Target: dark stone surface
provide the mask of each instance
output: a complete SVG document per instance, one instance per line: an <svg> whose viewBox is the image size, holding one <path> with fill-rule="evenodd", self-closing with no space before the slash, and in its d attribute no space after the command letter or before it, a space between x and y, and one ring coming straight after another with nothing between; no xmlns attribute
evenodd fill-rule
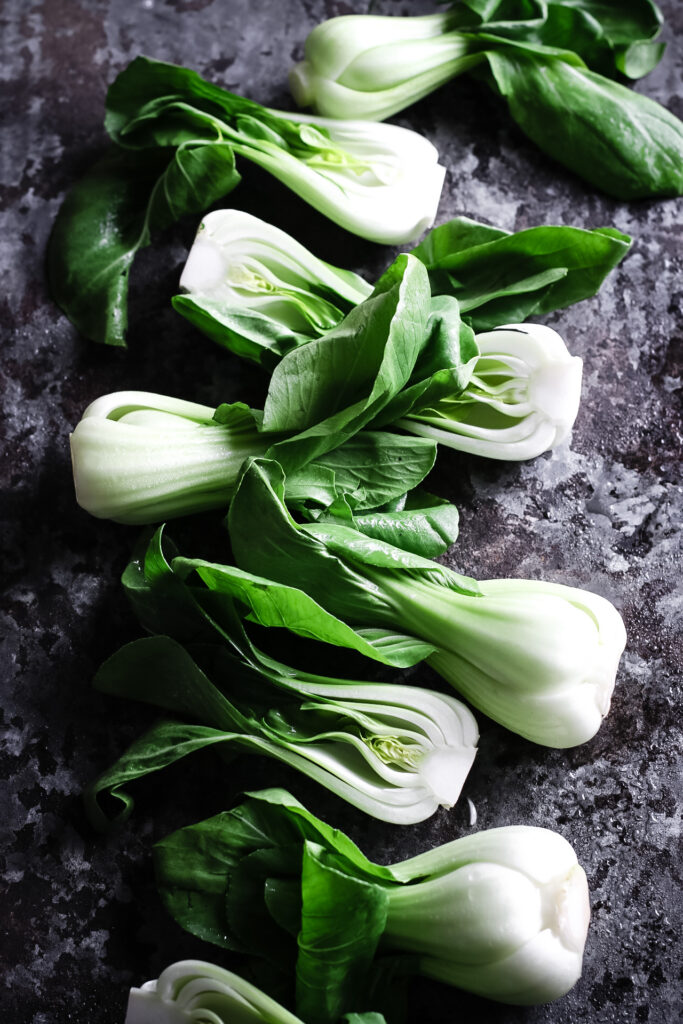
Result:
<svg viewBox="0 0 683 1024"><path fill-rule="evenodd" d="M103 148L102 110L106 84L138 52L192 66L217 81L271 105L287 107L286 71L313 25L326 16L367 9L368 4L325 0L140 0L4 0L1 18L6 111L0 182L6 210L0 243L2 270L2 561L8 589L1 608L2 737L0 815L3 843L0 926L0 1007L6 1024L121 1023L127 989L181 957L195 955L240 965L187 936L166 919L157 901L150 866L150 843L175 827L223 809L242 788L284 783L313 810L348 830L368 854L383 861L398 859L469 831L467 802L408 830L377 823L279 766L256 758L240 760L228 771L208 755L138 787L137 812L123 833L106 840L92 834L78 800L83 785L110 762L150 718L142 711L93 693L89 680L102 657L139 633L117 584L136 531L89 518L72 500L67 437L86 405L100 394L124 388L147 389L213 404L225 399L261 403L266 382L258 371L226 356L184 324L168 306L195 224L187 221L165 236L135 264L129 352L102 349L81 340L47 295L42 264L48 232L65 190ZM633 251L594 300L546 318L585 361L584 399L571 444L524 466L494 464L444 452L429 485L461 506L463 533L448 563L479 576L537 576L589 588L612 599L623 612L629 635L611 713L593 742L565 753L536 748L481 718L480 754L465 788L483 828L514 822L551 826L571 840L589 876L593 913L582 981L558 1004L532 1009L503 1008L427 982L413 988L410 1019L429 1022L481 1019L502 1024L668 1024L680 1018L680 732L675 671L681 597L675 593L680 532L680 458L681 204L674 202L621 204L593 192L531 147L492 98L462 79L397 118L433 139L449 169L438 220L463 212L512 229L545 222L615 226L634 235ZM390 261L388 251L344 234L261 173L245 168L244 182L230 201L292 232L326 259L373 275ZM661 64L638 88L683 114L674 45ZM426 13L432 5L385 1L372 8L385 13ZM667 40L683 27L681 6L666 0ZM437 679L425 669L411 674L437 687Z"/></svg>

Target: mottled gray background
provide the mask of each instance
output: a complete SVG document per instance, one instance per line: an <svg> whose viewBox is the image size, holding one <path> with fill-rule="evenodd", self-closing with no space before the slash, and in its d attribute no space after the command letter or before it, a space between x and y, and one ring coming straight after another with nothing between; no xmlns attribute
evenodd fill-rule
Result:
<svg viewBox="0 0 683 1024"><path fill-rule="evenodd" d="M0 242L2 277L2 557L9 589L1 610L2 770L0 817L4 849L0 919L0 1008L7 1024L122 1023L127 989L189 954L240 964L190 938L163 915L153 887L150 843L176 827L224 808L243 787L283 783L314 810L349 831L371 857L395 860L469 831L467 803L410 829L376 823L275 763L246 757L227 770L209 754L136 788L138 810L124 832L106 840L94 835L82 814L79 792L151 718L145 710L95 694L89 684L99 660L139 632L117 585L136 531L92 519L74 505L66 437L90 400L122 388L154 390L210 404L238 399L261 404L266 382L260 372L222 353L175 315L168 304L196 224L184 222L139 258L133 274L130 349L117 352L85 343L47 297L43 269L46 240L63 194L105 145L102 121L105 86L139 52L194 67L216 81L272 106L290 106L285 74L311 28L326 16L369 9L367 4L325 0L3 0L1 18L5 124L0 180L6 211ZM594 193L527 143L497 102L477 86L461 79L396 119L433 139L449 169L438 220L464 213L512 229L548 222L593 226L612 224L634 236L633 251L595 299L546 318L585 361L584 399L571 443L527 465L497 465L451 453L441 454L429 486L461 506L463 531L448 563L477 576L537 576L591 589L610 598L622 611L630 634L610 715L594 741L570 752L545 751L482 719L480 754L465 788L483 828L516 822L552 826L572 841L590 877L593 913L583 979L556 1005L526 1010L500 1007L427 982L414 986L410 1017L431 1024L478 1019L501 1024L668 1023L679 1019L680 892L676 861L680 839L679 713L677 709L675 636L682 600L675 592L681 488L676 473L680 449L681 205L675 202L621 204ZM229 201L278 224L333 262L373 274L389 263L391 252L342 233L261 172L243 165L244 181ZM662 63L639 87L682 116L681 82L673 41ZM215 554L223 541L214 516L173 533L207 540ZM427 13L432 5L386 1L372 7L382 13ZM666 0L667 40L683 28L682 5ZM437 677L422 668L411 675L437 687Z"/></svg>

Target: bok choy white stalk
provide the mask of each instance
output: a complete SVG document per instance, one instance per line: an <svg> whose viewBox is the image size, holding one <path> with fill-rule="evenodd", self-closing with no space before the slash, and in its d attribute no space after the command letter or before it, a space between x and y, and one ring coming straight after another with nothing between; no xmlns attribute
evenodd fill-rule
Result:
<svg viewBox="0 0 683 1024"><path fill-rule="evenodd" d="M581 393L582 359L570 355L563 340L557 332L543 325L526 323L506 325L474 336L480 353L469 385L460 394L440 399L433 407L398 421L395 425L419 435L429 437L442 445L480 456L509 461L530 459L554 448L566 438L578 415Z"/></svg>
<svg viewBox="0 0 683 1024"><path fill-rule="evenodd" d="M283 966L296 956L296 1010L304 1019L331 1024L344 1012L362 1003L382 972L376 952L397 957L396 980L416 972L500 1002L531 1006L561 998L579 979L590 914L587 879L570 844L561 835L540 827L506 826L462 837L402 862L383 867L371 861L342 833L329 827L281 789L253 793L237 808L174 833L155 847L156 881L167 909L185 929L235 950L268 947ZM200 888L200 900L186 898Z"/></svg>
<svg viewBox="0 0 683 1024"><path fill-rule="evenodd" d="M310 106L332 118L360 117L380 121L414 103L457 75L474 67L484 59L467 35L452 29L453 17L449 12L424 16L396 17L370 15L348 15L330 19L318 25L305 40L305 60L291 68L289 79L291 91L298 106Z"/></svg>
<svg viewBox="0 0 683 1024"><path fill-rule="evenodd" d="M550 1002L564 995L579 979L590 914L587 879L570 844L556 832L542 828L511 826L475 833L397 865L396 874L410 883L389 891L388 910L384 940L389 947L418 954L421 973L496 1001L525 1005Z"/></svg>
<svg viewBox="0 0 683 1024"><path fill-rule="evenodd" d="M337 224L355 234L378 243L398 245L415 239L434 223L445 176L445 166L438 163L439 152L424 136L402 127L348 119L341 121L311 115L267 111L297 131L304 153L289 155L278 138L272 143L247 139L245 145L233 144L234 149L267 170Z"/></svg>

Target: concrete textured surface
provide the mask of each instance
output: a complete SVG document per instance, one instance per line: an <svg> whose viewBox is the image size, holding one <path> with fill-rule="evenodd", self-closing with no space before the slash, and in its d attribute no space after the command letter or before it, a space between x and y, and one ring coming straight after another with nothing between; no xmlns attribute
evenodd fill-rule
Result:
<svg viewBox="0 0 683 1024"><path fill-rule="evenodd" d="M272 106L289 106L285 74L311 28L325 17L348 12L428 13L431 4L314 0L5 0L0 9L5 136L0 159L0 186L3 203L0 377L2 393L2 559L5 590L0 617L1 727L0 1016L9 1024L114 1024L123 1020L127 990L181 957L201 956L239 968L240 961L191 939L165 917L154 890L149 846L174 828L225 808L244 787L285 784L315 812L347 830L371 857L389 862L471 831L467 800L418 826L401 829L368 819L302 778L260 758L242 758L228 769L208 754L137 787L137 812L123 831L105 840L91 832L78 794L152 718L145 710L95 694L89 682L101 658L140 633L117 583L137 531L92 519L74 504L66 439L87 404L101 394L124 388L150 390L205 402L243 399L258 406L266 389L263 374L222 353L183 322L168 305L196 225L192 218L161 237L137 260L133 275L129 351L94 346L82 340L47 295L42 262L50 227L65 191L105 146L102 118L106 85L139 52L191 66L210 78ZM462 535L446 561L472 575L539 577L588 588L609 597L624 614L629 636L610 715L592 743L560 753L533 746L480 717L480 753L463 793L476 805L478 829L516 822L551 826L571 840L589 877L593 915L582 979L566 999L528 1010L499 1006L423 981L413 986L408 1019L428 1024L478 1019L503 1024L669 1024L680 1019L680 750L680 560L681 204L675 201L623 204L600 195L540 154L516 129L500 105L475 84L461 79L396 118L434 141L448 170L438 221L463 213L513 230L536 224L614 225L634 237L632 252L594 299L545 318L586 362L583 402L571 443L526 465L494 464L451 453L441 454L429 487L459 504ZM391 252L343 233L263 173L244 166L244 181L229 201L292 232L327 260L373 275L390 261ZM682 7L665 0L667 54L659 67L638 86L681 116ZM222 543L215 516L173 530L184 537ZM436 676L418 668L409 677L439 686Z"/></svg>

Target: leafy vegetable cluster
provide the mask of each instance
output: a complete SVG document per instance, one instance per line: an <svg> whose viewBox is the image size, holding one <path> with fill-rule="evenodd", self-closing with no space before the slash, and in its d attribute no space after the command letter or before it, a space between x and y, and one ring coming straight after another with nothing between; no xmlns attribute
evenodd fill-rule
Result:
<svg viewBox="0 0 683 1024"><path fill-rule="evenodd" d="M139 56L120 74L108 91L105 125L114 145L71 191L57 215L48 250L48 271L52 295L85 337L112 345L126 344L128 275L136 253L150 243L151 233L190 213L200 213L239 184L236 156L244 157L264 168L330 218L347 229L378 242L401 243L417 237L433 223L445 173L434 146L416 133L391 125L378 127L358 122L340 122L272 111L205 81L194 71Z"/></svg>
<svg viewBox="0 0 683 1024"><path fill-rule="evenodd" d="M125 820L133 806L126 785L203 748L216 747L226 756L236 748L254 751L288 763L377 818L403 824L425 819L441 805L454 805L475 756L478 732L473 716L458 700L418 688L333 679L294 669L260 650L248 635L243 619L245 603L265 615L269 605L274 622L312 622L303 628L315 630L310 601L297 591L224 567L220 594L186 579L186 570L174 573L162 550L161 531L156 532L142 561L134 560L124 575L124 585L143 626L157 635L129 643L105 662L94 681L101 691L150 703L181 718L157 722L88 790L86 799L91 819L101 828L109 827L102 797L111 796L122 806L115 820Z"/></svg>

